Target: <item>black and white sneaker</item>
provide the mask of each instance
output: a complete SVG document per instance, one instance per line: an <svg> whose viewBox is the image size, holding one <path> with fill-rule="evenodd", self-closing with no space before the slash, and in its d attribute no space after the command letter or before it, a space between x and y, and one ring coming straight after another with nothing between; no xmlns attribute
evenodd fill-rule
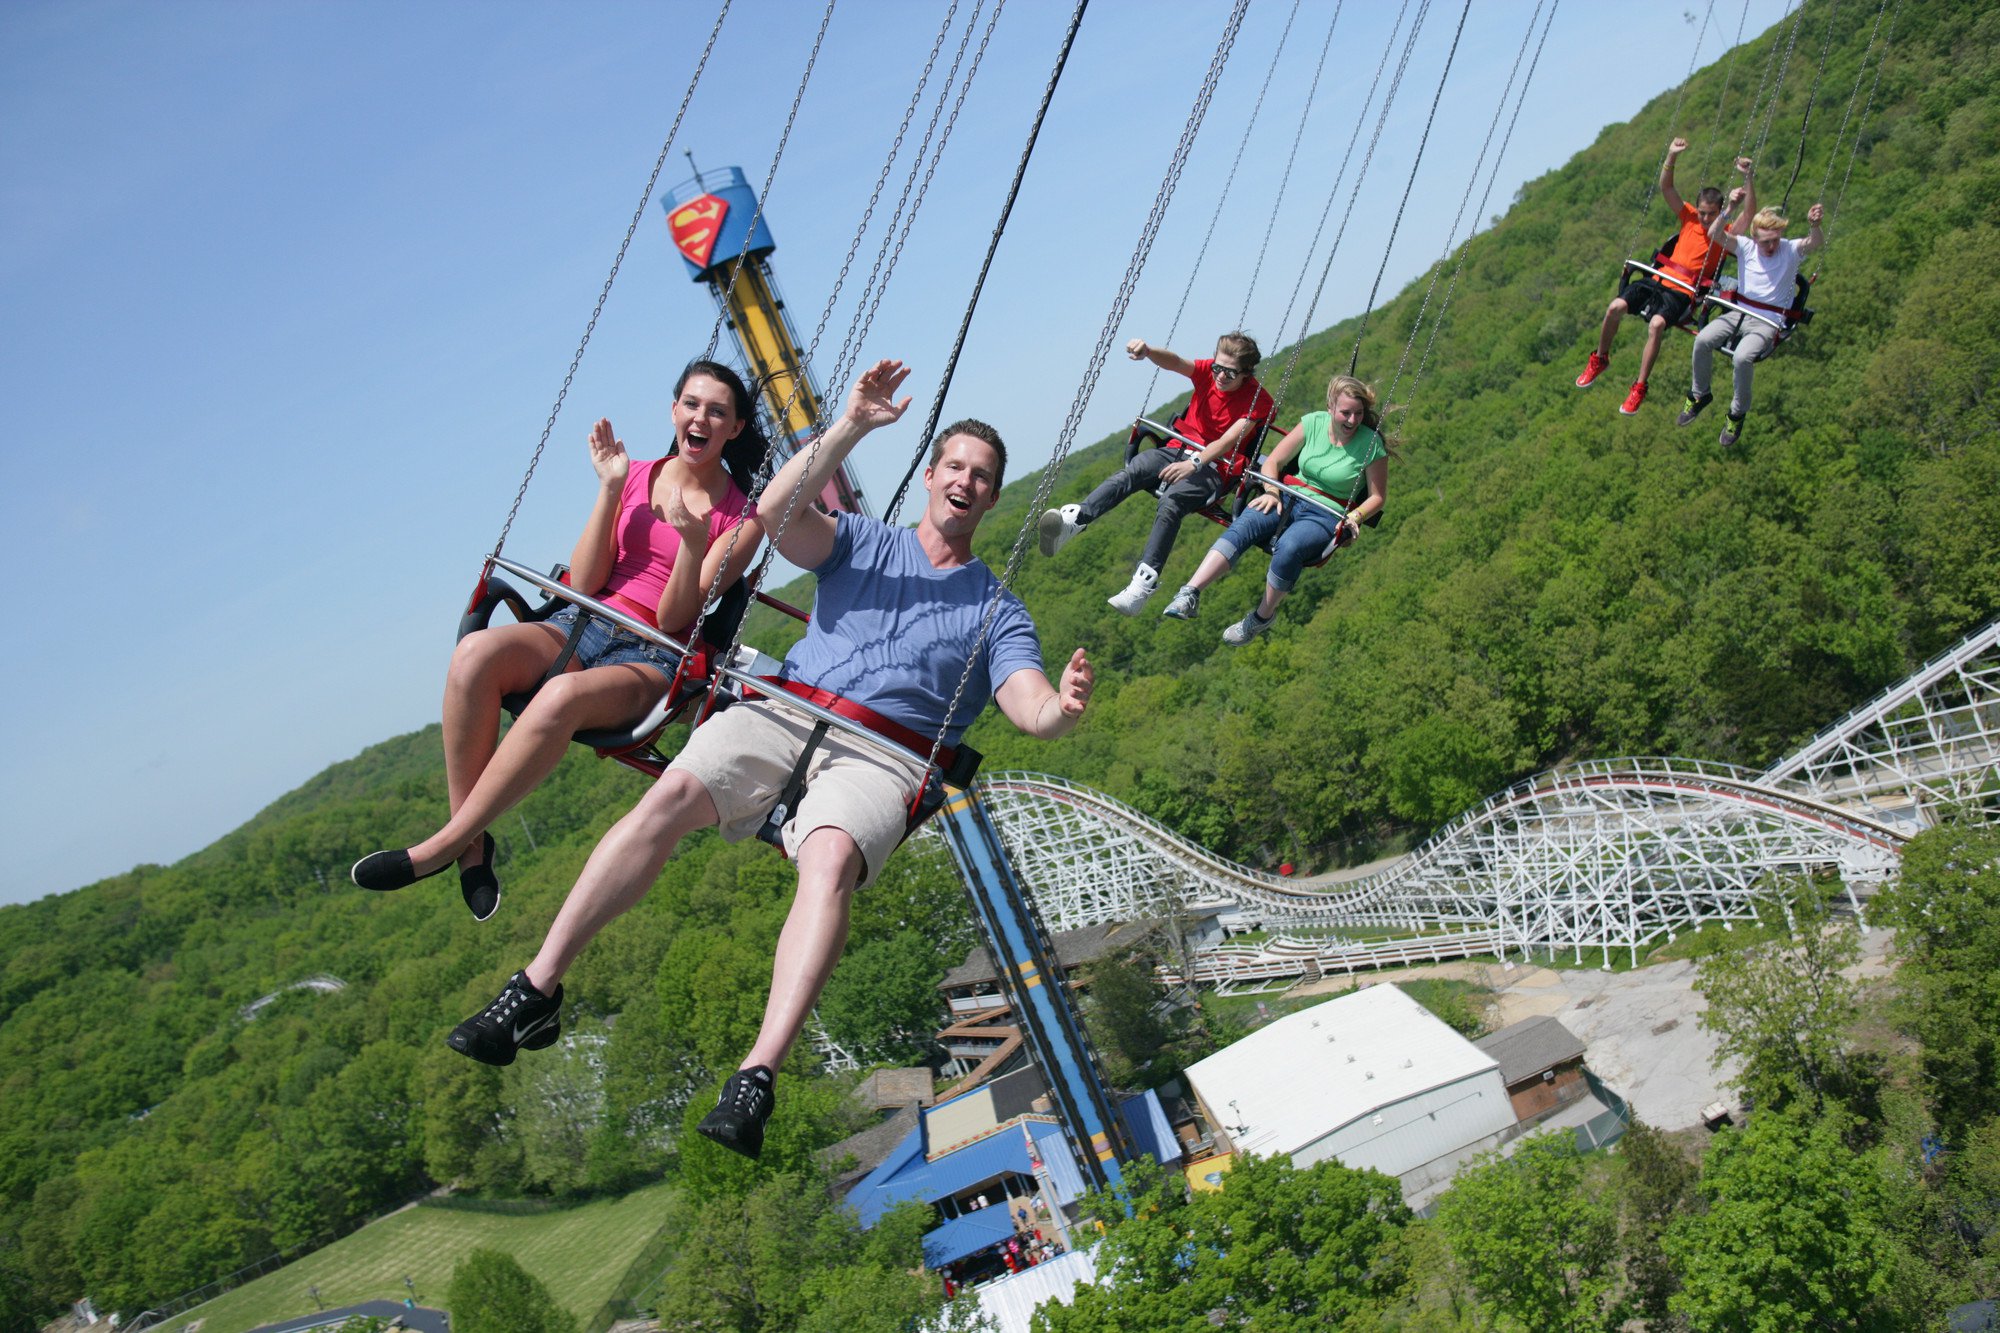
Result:
<svg viewBox="0 0 2000 1333"><path fill-rule="evenodd" d="M760 1155L764 1137L764 1127L774 1109L774 1087L772 1071L763 1065L734 1072L725 1083L717 1105L696 1127L699 1133L722 1146L754 1160Z"/></svg>
<svg viewBox="0 0 2000 1333"><path fill-rule="evenodd" d="M564 988L558 984L552 997L543 995L527 979L524 972L516 972L493 1002L478 1014L458 1024L446 1041L453 1050L489 1065L504 1066L513 1063L520 1049L538 1050L550 1046L560 1037L560 1011Z"/></svg>

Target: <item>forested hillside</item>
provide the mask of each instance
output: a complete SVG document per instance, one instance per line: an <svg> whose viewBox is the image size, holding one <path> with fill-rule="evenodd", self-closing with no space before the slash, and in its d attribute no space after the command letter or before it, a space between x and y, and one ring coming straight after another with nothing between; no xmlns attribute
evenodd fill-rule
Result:
<svg viewBox="0 0 2000 1333"><path fill-rule="evenodd" d="M1685 431L1673 426L1689 344L1674 334L1641 416L1616 413L1641 335L1628 323L1603 388L1573 389L1670 127L1670 93L1523 192L1504 217L1474 240L1433 363L1391 429L1401 439L1384 523L1300 584L1269 636L1235 650L1218 636L1255 598L1262 556L1216 588L1192 624L1106 608L1136 558L1151 511L1131 502L1051 561L1031 552L1017 582L1054 661L1082 643L1098 665L1099 693L1077 733L1053 745L1024 740L990 715L972 735L991 767L1042 768L1112 792L1230 856L1319 865L1434 826L1513 777L1574 757L1649 752L1763 763L2000 609L2000 424L1991 390L2000 356L2000 11L1933 0L1905 0L1850 183L1829 223L1813 325L1760 370L1748 436L1729 451L1716 446L1717 409ZM20 1327L82 1293L133 1312L449 1180L488 1192L575 1193L678 1172L696 1219L751 1192L755 1178L680 1141L682 1117L751 1039L792 877L768 850L693 839L646 902L590 949L569 979L568 1025L606 1034L596 1059L526 1059L503 1073L446 1051L441 1037L528 957L596 838L637 796L636 777L578 755L497 829L505 901L493 922L475 926L444 876L396 895L363 894L345 880L350 861L433 828L445 802L436 729L387 742L315 779L203 853L0 913L0 1330ZM837 1038L866 1056L901 1057L971 929L942 859L910 848L857 904L856 929L822 1011ZM1847 165L1833 138L1875 14L1843 6L1791 211ZM833 1093L792 1078L766 1155L774 1170L810 1171L812 1149L847 1132ZM1360 350L1363 375L1386 382L1420 303L1415 287L1376 312ZM1315 408L1354 337L1346 324L1308 340L1284 419ZM1803 74L1786 84L1765 160L1788 175L1808 94ZM1017 475L984 531L987 559L1004 561L1037 479ZM1071 458L1055 500L1077 499L1110 468L1123 441L1105 441ZM1170 591L1190 572L1211 532L1191 522L1162 581ZM1740 52L1730 106L1741 107L1770 41L1768 33ZM1378 196L1347 244L1378 244L1389 200ZM1716 106L1721 65L1696 73L1685 105ZM889 1283L914 1260L886 1252L869 1259ZM283 989L317 974L346 983L335 993ZM1668 228L1655 205L1644 239Z"/></svg>

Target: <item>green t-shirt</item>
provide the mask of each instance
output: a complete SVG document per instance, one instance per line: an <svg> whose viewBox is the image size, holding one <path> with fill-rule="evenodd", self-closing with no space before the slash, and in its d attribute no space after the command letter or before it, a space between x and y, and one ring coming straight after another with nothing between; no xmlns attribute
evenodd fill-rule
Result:
<svg viewBox="0 0 2000 1333"><path fill-rule="evenodd" d="M1305 439L1292 471L1323 495L1295 485L1288 488L1321 499L1331 499L1344 512L1366 495L1361 479L1369 464L1388 455L1380 433L1365 425L1358 427L1346 447L1335 443L1331 435L1331 413L1321 411L1308 414L1299 422Z"/></svg>

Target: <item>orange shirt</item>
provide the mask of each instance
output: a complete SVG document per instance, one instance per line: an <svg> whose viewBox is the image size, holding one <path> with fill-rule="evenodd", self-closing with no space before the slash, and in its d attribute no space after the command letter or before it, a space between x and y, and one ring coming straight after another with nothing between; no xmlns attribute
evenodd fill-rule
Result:
<svg viewBox="0 0 2000 1333"><path fill-rule="evenodd" d="M1682 280L1675 284L1692 292L1696 285L1708 283L1713 279L1729 249L1711 244L1707 226L1702 223L1695 208L1683 201L1678 214L1682 225L1670 254L1661 266L1665 272L1679 275Z"/></svg>

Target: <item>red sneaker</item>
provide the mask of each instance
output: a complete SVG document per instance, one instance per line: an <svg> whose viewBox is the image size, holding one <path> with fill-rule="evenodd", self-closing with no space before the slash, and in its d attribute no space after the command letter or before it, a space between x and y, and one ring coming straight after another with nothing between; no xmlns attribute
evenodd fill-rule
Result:
<svg viewBox="0 0 2000 1333"><path fill-rule="evenodd" d="M1629 416L1636 415L1644 401L1647 393L1647 384L1643 382L1637 382L1632 387L1627 397L1619 409L1622 414Z"/></svg>
<svg viewBox="0 0 2000 1333"><path fill-rule="evenodd" d="M1576 379L1575 384L1578 389L1589 388L1608 367L1608 358L1593 352L1589 356L1585 369Z"/></svg>

